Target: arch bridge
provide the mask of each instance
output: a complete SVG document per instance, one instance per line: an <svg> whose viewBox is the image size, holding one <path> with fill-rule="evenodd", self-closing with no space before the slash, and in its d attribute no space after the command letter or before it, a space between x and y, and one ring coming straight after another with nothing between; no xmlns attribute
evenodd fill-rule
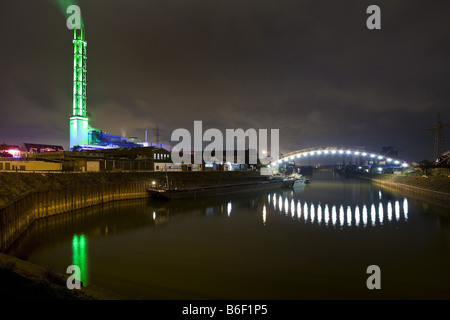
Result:
<svg viewBox="0 0 450 320"><path fill-rule="evenodd" d="M357 157L363 161L370 161L374 164L382 165L392 167L402 167L404 168L409 167L409 163L404 160L397 158L388 156L379 152L376 152L367 150L363 147L340 147L335 146L331 147L319 147L302 149L284 154L280 155L279 159L271 163L271 167L276 166L286 161L293 160L307 159L316 156L348 156Z"/></svg>

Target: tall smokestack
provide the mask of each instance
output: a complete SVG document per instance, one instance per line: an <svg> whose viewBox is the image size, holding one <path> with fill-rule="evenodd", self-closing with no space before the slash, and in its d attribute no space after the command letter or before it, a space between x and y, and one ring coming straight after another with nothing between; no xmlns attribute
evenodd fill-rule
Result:
<svg viewBox="0 0 450 320"><path fill-rule="evenodd" d="M85 40L85 33L84 28L78 29L74 28L74 37L73 41L74 47L73 88L73 108L72 115L70 118L70 149L78 145L84 145L89 144L88 138L89 128L86 107L86 87L87 89L86 78L87 43Z"/></svg>

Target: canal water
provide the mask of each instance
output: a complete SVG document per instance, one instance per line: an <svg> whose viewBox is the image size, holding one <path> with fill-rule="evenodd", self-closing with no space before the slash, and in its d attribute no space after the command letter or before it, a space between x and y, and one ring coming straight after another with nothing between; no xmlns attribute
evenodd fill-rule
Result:
<svg viewBox="0 0 450 320"><path fill-rule="evenodd" d="M35 222L13 247L10 253L30 262L61 273L66 273L67 267L74 264L81 268L81 279L85 285L94 285L134 299L450 299L450 210L438 204L422 200L380 187L363 180L336 175L331 172L314 172L311 184L301 184L293 188L231 195L208 199L153 202L147 199L115 202L45 219ZM367 282L375 284L374 276L366 270L373 265L379 266L380 289L368 289Z"/></svg>

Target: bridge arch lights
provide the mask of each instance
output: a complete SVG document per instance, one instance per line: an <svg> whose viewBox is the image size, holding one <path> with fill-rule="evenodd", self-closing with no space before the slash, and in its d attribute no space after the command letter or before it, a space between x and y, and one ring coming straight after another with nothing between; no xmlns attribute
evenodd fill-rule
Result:
<svg viewBox="0 0 450 320"><path fill-rule="evenodd" d="M410 166L406 161L398 159L391 158L377 152L368 151L361 147L321 147L319 148L311 148L303 149L287 153L283 155L277 160L271 163L271 167L275 167L284 161L304 158L316 156L340 155L343 156L357 156L360 158L365 158L369 160L376 161L385 161L391 166L394 164L405 168Z"/></svg>

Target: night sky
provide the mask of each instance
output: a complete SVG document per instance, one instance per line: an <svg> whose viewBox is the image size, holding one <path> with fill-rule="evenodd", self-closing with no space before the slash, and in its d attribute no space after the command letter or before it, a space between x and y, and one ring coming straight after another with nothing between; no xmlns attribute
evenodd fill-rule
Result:
<svg viewBox="0 0 450 320"><path fill-rule="evenodd" d="M433 158L434 133L425 129L434 125L438 111L445 122L450 120L450 1L417 1L221 0L79 0L88 42L87 77L87 108L91 126L115 134L144 139L144 131L149 129L149 140L154 140L153 127L159 126L164 141L169 144L172 131L178 128L185 128L193 132L193 120L202 120L204 128L280 129L280 152L287 152L315 146L362 146L375 151L390 145L400 151L400 156L412 162ZM69 143L69 119L72 109L73 32L67 29L64 15L53 0L2 0L0 4L1 55L0 100L0 142L20 145L25 142L62 145L67 150ZM371 3L381 7L381 30L370 30L366 28L367 8ZM445 148L450 149L450 137Z"/></svg>

